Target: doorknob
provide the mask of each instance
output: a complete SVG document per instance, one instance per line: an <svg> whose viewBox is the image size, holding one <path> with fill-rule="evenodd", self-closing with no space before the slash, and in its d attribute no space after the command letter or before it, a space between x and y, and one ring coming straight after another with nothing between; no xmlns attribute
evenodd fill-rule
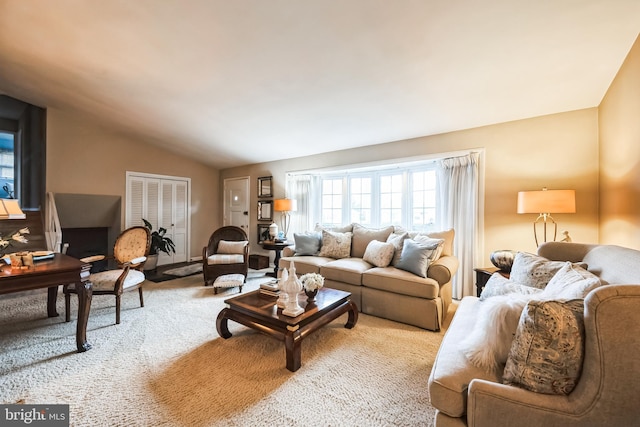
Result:
<svg viewBox="0 0 640 427"><path fill-rule="evenodd" d="M248 215L248 211L244 211L243 213L244 215Z"/></svg>

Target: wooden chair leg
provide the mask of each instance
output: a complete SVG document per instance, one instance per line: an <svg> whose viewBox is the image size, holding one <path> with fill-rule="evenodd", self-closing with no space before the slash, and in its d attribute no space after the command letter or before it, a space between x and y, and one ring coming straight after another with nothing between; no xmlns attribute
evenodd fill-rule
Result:
<svg viewBox="0 0 640 427"><path fill-rule="evenodd" d="M120 324L120 311L121 301L121 297L120 295L116 295L116 324Z"/></svg>
<svg viewBox="0 0 640 427"><path fill-rule="evenodd" d="M243 287L241 284L239 287L239 293L242 293L242 289Z"/></svg>
<svg viewBox="0 0 640 427"><path fill-rule="evenodd" d="M141 286L140 288L138 288L139 293L140 305L142 307L144 307L143 290Z"/></svg>
<svg viewBox="0 0 640 427"><path fill-rule="evenodd" d="M65 293L65 322L70 322L70 293Z"/></svg>
<svg viewBox="0 0 640 427"><path fill-rule="evenodd" d="M214 295L218 293L218 289L220 288L214 287Z"/></svg>

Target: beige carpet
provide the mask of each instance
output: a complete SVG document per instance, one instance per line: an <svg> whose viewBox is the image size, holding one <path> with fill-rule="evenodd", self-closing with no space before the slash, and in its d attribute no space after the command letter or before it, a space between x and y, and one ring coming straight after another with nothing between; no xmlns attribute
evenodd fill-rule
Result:
<svg viewBox="0 0 640 427"><path fill-rule="evenodd" d="M232 338L225 340L216 335L215 320L226 299L238 293L236 288L214 296L212 288L202 286L201 276L191 276L157 284L149 281L145 288L145 308L139 308L137 293L126 294L123 300L122 324L115 326L114 299L109 297L94 297L87 335L94 348L82 355L75 352L75 306L70 324L61 318L46 318L46 293L35 292L5 296L0 301L0 402L5 403L70 404L71 426L425 426L432 424L434 410L429 404L427 379L443 333L436 333L361 314L355 329L344 329L346 314L302 342L302 367L295 374L285 369L284 344L229 321ZM254 278L245 286L246 291L257 288L262 279ZM63 298L58 299L58 312L64 313Z"/></svg>

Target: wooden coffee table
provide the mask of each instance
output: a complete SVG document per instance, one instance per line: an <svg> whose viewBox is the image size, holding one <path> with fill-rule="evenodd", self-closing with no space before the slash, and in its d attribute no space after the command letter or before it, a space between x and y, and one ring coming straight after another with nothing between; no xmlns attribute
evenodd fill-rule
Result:
<svg viewBox="0 0 640 427"><path fill-rule="evenodd" d="M287 369L293 372L297 371L301 365L301 342L306 337L345 313L349 313L345 327L350 329L354 327L358 318L358 308L350 299L350 293L328 288L321 288L312 304L308 304L305 294L299 294L299 305L306 311L297 317L284 316L276 304L277 297L262 294L259 290L225 300L227 307L222 310L217 317L216 326L219 335L226 339L232 336L228 329L228 320L232 320L281 341L285 343Z"/></svg>

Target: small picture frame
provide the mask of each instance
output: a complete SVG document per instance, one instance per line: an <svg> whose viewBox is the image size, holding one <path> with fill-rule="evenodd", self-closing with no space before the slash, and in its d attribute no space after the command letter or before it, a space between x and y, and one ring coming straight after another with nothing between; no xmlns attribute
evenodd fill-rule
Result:
<svg viewBox="0 0 640 427"><path fill-rule="evenodd" d="M267 201L258 201L258 206L257 219L263 221L271 221L273 216L273 200Z"/></svg>
<svg viewBox="0 0 640 427"><path fill-rule="evenodd" d="M272 176L268 176L263 177L259 177L258 180L258 197L262 198L263 197L272 197Z"/></svg>
<svg viewBox="0 0 640 427"><path fill-rule="evenodd" d="M270 240L269 231L269 225L271 224L259 224L257 225L258 231L258 243L261 244L266 240Z"/></svg>

